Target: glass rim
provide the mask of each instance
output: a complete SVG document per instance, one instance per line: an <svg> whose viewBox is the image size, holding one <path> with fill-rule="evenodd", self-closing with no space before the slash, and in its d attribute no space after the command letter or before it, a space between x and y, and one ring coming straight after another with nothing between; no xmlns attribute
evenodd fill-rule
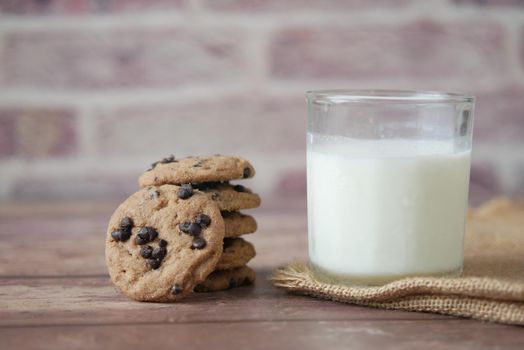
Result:
<svg viewBox="0 0 524 350"><path fill-rule="evenodd" d="M332 89L330 90L311 90L306 92L306 98L309 102L332 103L359 102L386 102L409 103L471 103L475 101L475 97L472 94L460 92L450 92L426 90L400 90L378 89L363 89L359 90L345 89Z"/></svg>

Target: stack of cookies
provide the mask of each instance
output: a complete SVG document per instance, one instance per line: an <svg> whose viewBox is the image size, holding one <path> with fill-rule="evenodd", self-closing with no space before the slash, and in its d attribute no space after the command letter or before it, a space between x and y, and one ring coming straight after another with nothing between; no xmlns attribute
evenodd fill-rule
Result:
<svg viewBox="0 0 524 350"><path fill-rule="evenodd" d="M253 283L255 279L255 272L246 265L256 254L253 245L239 236L257 231L257 223L252 216L243 214L239 210L259 207L260 197L247 188L239 184L230 184L232 180L254 177L255 171L249 162L239 157L217 155L208 157L190 157L178 160L172 156L157 162L139 178L140 190L132 195L119 206L111 218L106 237L106 261L112 281L122 292L134 300L163 302L177 301L193 291L200 292L217 291Z"/></svg>

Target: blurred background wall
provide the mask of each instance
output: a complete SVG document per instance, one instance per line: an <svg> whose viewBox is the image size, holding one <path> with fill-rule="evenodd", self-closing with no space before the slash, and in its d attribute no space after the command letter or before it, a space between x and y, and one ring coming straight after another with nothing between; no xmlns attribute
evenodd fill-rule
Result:
<svg viewBox="0 0 524 350"><path fill-rule="evenodd" d="M0 0L0 199L123 197L135 190L137 176L155 160L173 153L177 156L218 153L243 155L254 162L258 172L251 185L264 195L301 196L305 193L305 90L327 88L381 88L466 90L478 95L472 180L472 200L478 201L498 193L524 195L524 0L321 0Z"/></svg>

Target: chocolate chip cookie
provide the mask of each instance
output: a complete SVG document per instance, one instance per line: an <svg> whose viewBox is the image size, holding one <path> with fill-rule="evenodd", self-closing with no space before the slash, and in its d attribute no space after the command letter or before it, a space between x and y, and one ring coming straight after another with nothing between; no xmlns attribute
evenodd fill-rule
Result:
<svg viewBox="0 0 524 350"><path fill-rule="evenodd" d="M246 160L240 157L216 155L205 157L189 157L178 160L173 157L169 157L157 162L153 163L151 169L142 174L139 179L139 186L143 187L155 185L195 183L225 181L236 179L241 179L250 178L255 175L255 171L252 165Z"/></svg>
<svg viewBox="0 0 524 350"><path fill-rule="evenodd" d="M218 205L222 211L236 211L242 209L247 209L259 207L261 203L261 200L258 194L253 193L250 189L240 185L233 185L226 183L204 183L202 184L194 184L193 187L201 190L209 195Z"/></svg>
<svg viewBox="0 0 524 350"><path fill-rule="evenodd" d="M182 187L171 185L145 188L132 195L120 205L111 217L107 232L106 243L106 261L112 281L122 292L132 299L140 301L168 302L177 301L189 293L213 271L222 254L224 233L224 222L217 204L209 199L209 196L197 190L192 191L191 196L183 199L180 195Z"/></svg>
<svg viewBox="0 0 524 350"><path fill-rule="evenodd" d="M256 274L254 270L246 266L227 270L219 270L215 271L202 283L195 287L195 292L209 292L225 290L246 285L250 285L254 283L256 278Z"/></svg>
<svg viewBox="0 0 524 350"><path fill-rule="evenodd" d="M256 254L254 246L250 243L241 238L225 238L223 244L223 252L221 257L214 270L224 270L228 269L237 268L246 265Z"/></svg>
<svg viewBox="0 0 524 350"><path fill-rule="evenodd" d="M239 212L236 211L232 212L221 212L224 219L225 229L225 237L238 237L238 236L255 232L257 229L257 222L252 216L243 214Z"/></svg>

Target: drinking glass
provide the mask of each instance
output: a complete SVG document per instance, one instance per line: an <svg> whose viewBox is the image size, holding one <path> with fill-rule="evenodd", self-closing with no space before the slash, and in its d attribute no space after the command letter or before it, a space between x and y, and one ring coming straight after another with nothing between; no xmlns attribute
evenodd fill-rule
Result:
<svg viewBox="0 0 524 350"><path fill-rule="evenodd" d="M309 263L317 277L335 283L363 285L380 285L402 277L418 276L459 275L463 266L464 236L469 184L474 96L462 93L423 91L367 90L362 91L342 90L326 90L306 92L308 112L307 153L308 231Z"/></svg>

